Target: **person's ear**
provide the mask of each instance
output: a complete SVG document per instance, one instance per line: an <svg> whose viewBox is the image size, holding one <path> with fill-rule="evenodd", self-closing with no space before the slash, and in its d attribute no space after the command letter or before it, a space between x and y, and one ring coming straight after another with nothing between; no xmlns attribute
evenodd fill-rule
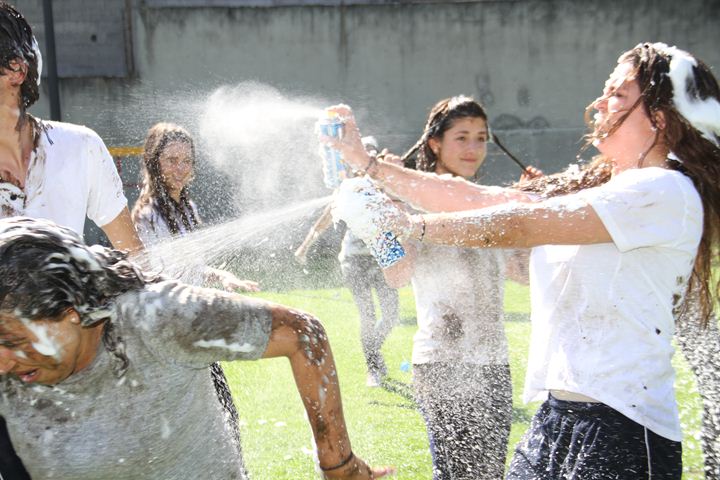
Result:
<svg viewBox="0 0 720 480"><path fill-rule="evenodd" d="M440 143L436 138L432 137L428 139L428 145L433 153L437 156L439 154L440 148Z"/></svg>
<svg viewBox="0 0 720 480"><path fill-rule="evenodd" d="M66 320L73 324L80 325L81 321L79 314L74 308L70 307L63 312L63 321Z"/></svg>

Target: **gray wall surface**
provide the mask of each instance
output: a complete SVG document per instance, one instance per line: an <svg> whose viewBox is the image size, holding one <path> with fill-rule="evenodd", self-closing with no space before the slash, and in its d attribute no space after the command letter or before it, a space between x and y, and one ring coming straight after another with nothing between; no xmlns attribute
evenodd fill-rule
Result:
<svg viewBox="0 0 720 480"><path fill-rule="evenodd" d="M159 120L173 120L199 133L204 103L216 88L251 81L270 86L286 99L312 99L313 106L342 102L354 106L363 132L376 135L381 143L400 153L417 140L430 107L441 98L461 93L475 96L487 106L494 129L508 148L527 162L553 173L574 160L584 131L583 110L598 95L619 54L642 41L661 41L690 51L710 65L720 69L719 27L720 0L635 0L581 1L555 0L439 2L349 2L313 1L59 0L54 2L63 120L87 125L99 132L109 146L140 145L149 126ZM221 218L228 200L242 210L260 193L254 175L267 168L261 146L243 150L237 165L221 166L206 159L195 186L206 217ZM322 196L328 193L322 186L318 161L295 158L293 150L272 148L289 138L298 143L296 132L286 136L281 124L279 130L265 140L272 155L286 154L281 169L270 169L278 197L285 201ZM520 171L493 147L482 180L491 183L512 181ZM89 76L86 69L66 65L96 55L113 58L118 68L100 76ZM20 0L16 5L27 11L42 45L43 31L40 0ZM46 91L33 112L42 117L48 114ZM200 137L206 158L213 147ZM121 45L129 45L132 51L122 54ZM136 175L137 169L130 166L126 175ZM236 178L242 179L239 190L233 187ZM224 118L222 128L233 123ZM306 136L312 138L311 123Z"/></svg>

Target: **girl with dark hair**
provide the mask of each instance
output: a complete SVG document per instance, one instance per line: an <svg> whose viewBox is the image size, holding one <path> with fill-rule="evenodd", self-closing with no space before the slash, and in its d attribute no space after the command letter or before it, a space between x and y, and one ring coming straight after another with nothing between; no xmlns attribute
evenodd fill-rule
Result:
<svg viewBox="0 0 720 480"><path fill-rule="evenodd" d="M207 367L215 360L245 360L287 356L317 444L320 467L326 478L361 479L379 478L393 471L387 468L372 469L353 453L344 422L338 379L328 339L321 324L311 316L279 305L146 275L121 252L97 246L87 248L74 232L47 221L18 218L0 220L0 386L0 412L5 415L12 438L33 478L81 479L194 478L225 479L247 477L238 445L222 408L217 404Z"/></svg>
<svg viewBox="0 0 720 480"><path fill-rule="evenodd" d="M385 269L389 282L399 287L411 279L416 303L418 329L413 340L413 380L417 401L427 427L435 480L466 479L499 479L503 477L512 417L512 396L507 346L503 322L504 276L504 251L499 249L478 249L424 244L406 240L402 243L406 249L413 249L395 269ZM485 160L490 133L486 113L482 106L469 97L457 96L440 101L432 108L423 133L417 143L401 158L420 171L467 179L473 178Z"/></svg>
<svg viewBox="0 0 720 480"><path fill-rule="evenodd" d="M132 211L132 218L141 237L146 245L150 245L173 236L181 236L195 230L201 223L196 206L189 195L188 187L194 176L196 154L194 142L188 131L180 126L169 123L158 123L149 129L143 152L143 177L140 195ZM194 283L218 281L227 290L259 291L258 283L248 280L240 280L230 272L200 265L199 278L186 278Z"/></svg>
<svg viewBox="0 0 720 480"><path fill-rule="evenodd" d="M385 204L382 228L420 242L479 247L533 247L531 266L532 335L524 399L546 399L517 448L508 479L595 479L682 478L681 431L673 384L672 343L676 315L688 314L688 305L700 305L699 322L706 323L719 293L719 279L710 272L720 239L720 87L708 67L688 53L661 43L644 43L623 54L599 98L592 103L589 140L602 155L583 170L572 170L513 188L485 187L455 179L447 180L401 169L364 155L350 110L346 106L332 109L347 118L346 136L340 141L328 139L355 168L366 171L391 193L431 211L456 213L410 216Z"/></svg>

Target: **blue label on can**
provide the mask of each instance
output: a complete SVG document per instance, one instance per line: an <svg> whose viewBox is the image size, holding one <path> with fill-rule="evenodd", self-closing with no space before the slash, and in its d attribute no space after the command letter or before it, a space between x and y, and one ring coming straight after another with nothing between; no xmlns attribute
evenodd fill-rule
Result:
<svg viewBox="0 0 720 480"><path fill-rule="evenodd" d="M337 188L346 175L346 172L341 153L337 150L331 147L325 145L322 147L324 183L329 188ZM318 130L321 135L338 138L342 136L344 123L331 119L325 119L318 122Z"/></svg>
<svg viewBox="0 0 720 480"><path fill-rule="evenodd" d="M396 263L405 256L405 251L395 235L391 232L382 232L375 240L373 244L370 248L372 253L381 267L386 268Z"/></svg>

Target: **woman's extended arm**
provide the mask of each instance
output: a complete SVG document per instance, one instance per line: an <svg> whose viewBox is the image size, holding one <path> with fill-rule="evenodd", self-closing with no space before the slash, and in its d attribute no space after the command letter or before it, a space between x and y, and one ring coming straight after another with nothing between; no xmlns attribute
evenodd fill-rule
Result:
<svg viewBox="0 0 720 480"><path fill-rule="evenodd" d="M400 231L405 231L409 237L430 243L473 247L528 248L543 245L572 245L606 243L612 242L612 238L594 209L588 204L563 204L556 201L533 204L524 204L514 203L497 207L460 213L416 215L409 217L396 216L391 220L398 224L396 228Z"/></svg>
<svg viewBox="0 0 720 480"><path fill-rule="evenodd" d="M450 212L482 208L513 201L529 202L533 199L523 192L507 188L481 186L460 178L446 177L404 168L390 161L376 160L368 154L362 144L359 131L350 108L346 106L336 106L329 109L343 117L345 124L345 132L341 140L327 136L322 140L341 151L344 161L358 171L366 173L382 185L383 189L392 195L401 199L420 209L431 212Z"/></svg>
<svg viewBox="0 0 720 480"><path fill-rule="evenodd" d="M319 237L324 232L329 228L332 223L332 217L331 213L332 203L329 203L325 208L318 219L314 223L303 241L294 254L299 263L304 265L308 262L306 257L309 250Z"/></svg>
<svg viewBox="0 0 720 480"><path fill-rule="evenodd" d="M234 291L257 292L261 291L259 283L251 280L241 280L232 273L226 270L206 266L204 271L205 277L205 282L218 282L222 285L223 289L230 292Z"/></svg>
<svg viewBox="0 0 720 480"><path fill-rule="evenodd" d="M267 358L284 356L289 359L297 387L309 418L317 447L320 466L327 478L350 479L364 479L379 478L393 472L388 468L373 469L353 453L344 418L339 383L335 363L325 331L319 321L311 316L279 305L271 306L272 318L272 329L269 343L263 357Z"/></svg>

